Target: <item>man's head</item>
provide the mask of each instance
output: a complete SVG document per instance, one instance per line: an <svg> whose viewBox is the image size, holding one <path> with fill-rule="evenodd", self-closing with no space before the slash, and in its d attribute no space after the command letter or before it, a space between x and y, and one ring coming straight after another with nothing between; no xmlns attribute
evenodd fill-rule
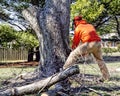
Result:
<svg viewBox="0 0 120 96"><path fill-rule="evenodd" d="M75 16L73 20L72 28L74 29L74 27L76 27L82 19L82 16Z"/></svg>
<svg viewBox="0 0 120 96"><path fill-rule="evenodd" d="M78 21L82 20L82 16L75 16L73 20L74 21Z"/></svg>

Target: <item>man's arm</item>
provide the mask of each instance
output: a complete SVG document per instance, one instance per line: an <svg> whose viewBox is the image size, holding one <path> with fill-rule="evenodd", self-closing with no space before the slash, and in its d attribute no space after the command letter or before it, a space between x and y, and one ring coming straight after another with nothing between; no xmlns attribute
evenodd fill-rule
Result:
<svg viewBox="0 0 120 96"><path fill-rule="evenodd" d="M74 35L72 45L72 49L74 49L79 45L80 39L80 35L79 31L75 30L74 33Z"/></svg>

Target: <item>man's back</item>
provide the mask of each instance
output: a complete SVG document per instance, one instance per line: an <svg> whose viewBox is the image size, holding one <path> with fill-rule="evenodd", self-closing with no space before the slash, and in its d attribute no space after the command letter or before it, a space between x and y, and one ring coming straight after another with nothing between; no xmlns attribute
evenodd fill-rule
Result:
<svg viewBox="0 0 120 96"><path fill-rule="evenodd" d="M79 33L79 37L80 39L83 43L86 42L96 41L100 41L101 40L97 33L96 32L96 31L93 25L89 24L80 24L76 27L75 32L76 34L76 32Z"/></svg>

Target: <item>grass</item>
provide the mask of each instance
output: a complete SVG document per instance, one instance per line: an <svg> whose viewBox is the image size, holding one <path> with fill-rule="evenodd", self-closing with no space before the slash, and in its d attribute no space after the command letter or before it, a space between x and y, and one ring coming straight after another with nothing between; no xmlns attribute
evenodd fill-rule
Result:
<svg viewBox="0 0 120 96"><path fill-rule="evenodd" d="M99 84L94 83L94 81L90 83L87 83L85 86L89 89L83 88L80 92L80 90L78 90L79 92L75 95L70 95L73 96L120 96L120 71L115 70L118 68L120 68L120 62L115 62L113 63L106 63L107 66L111 75L110 81L107 81L103 83L99 83ZM18 68L12 67L10 68L0 68L0 79L1 81L9 78L12 78L22 73L29 72L33 71L35 68L36 67L32 67ZM99 68L97 64L81 64L79 65L80 69L80 72L83 73L92 75L101 76L101 74ZM81 85L77 84L79 83L73 82L73 84L76 88L77 85L77 87L81 87Z"/></svg>
<svg viewBox="0 0 120 96"><path fill-rule="evenodd" d="M115 70L119 68L120 68L120 62L115 62L113 63L106 63L107 66L109 70L111 77L109 81L106 81L102 83L97 83L93 81L91 82L82 82L85 84L81 85L80 84L76 85L76 83L72 83L75 84L74 86L80 86L78 87L85 86L87 87L87 89L83 87L83 90L79 91L78 94L79 95L73 95L76 96L120 96L120 71ZM81 64L79 65L80 69L80 72L86 74L99 76L100 78L101 74L99 68L97 64Z"/></svg>
<svg viewBox="0 0 120 96"><path fill-rule="evenodd" d="M12 67L8 67L10 68L0 68L0 80L9 79L7 78L12 78L22 73L30 72L34 70L36 68L32 67L21 68L17 67L19 68Z"/></svg>
<svg viewBox="0 0 120 96"><path fill-rule="evenodd" d="M27 62L27 60L0 60L0 63L12 63L23 62Z"/></svg>
<svg viewBox="0 0 120 96"><path fill-rule="evenodd" d="M83 72L88 73L94 75L100 75L101 74L99 68L97 64L81 64L79 65L81 72ZM106 63L107 68L108 68L110 73L112 77L120 77L120 73L119 75L120 71L118 72L116 69L120 68L120 62L114 62L112 63Z"/></svg>

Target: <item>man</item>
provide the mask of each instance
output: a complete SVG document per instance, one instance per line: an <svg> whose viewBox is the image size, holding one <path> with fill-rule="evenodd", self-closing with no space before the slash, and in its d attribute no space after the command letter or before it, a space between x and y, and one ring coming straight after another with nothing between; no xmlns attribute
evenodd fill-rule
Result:
<svg viewBox="0 0 120 96"><path fill-rule="evenodd" d="M108 80L110 76L107 68L103 59L101 49L101 39L96 32L96 31L93 25L89 24L84 20L83 21L81 16L76 16L73 21L75 29L74 31L74 35L72 47L73 51L70 54L63 67L63 69L65 69L73 65L77 61L78 57L86 55L90 53L92 53L96 60L102 73L103 79L104 80Z"/></svg>

